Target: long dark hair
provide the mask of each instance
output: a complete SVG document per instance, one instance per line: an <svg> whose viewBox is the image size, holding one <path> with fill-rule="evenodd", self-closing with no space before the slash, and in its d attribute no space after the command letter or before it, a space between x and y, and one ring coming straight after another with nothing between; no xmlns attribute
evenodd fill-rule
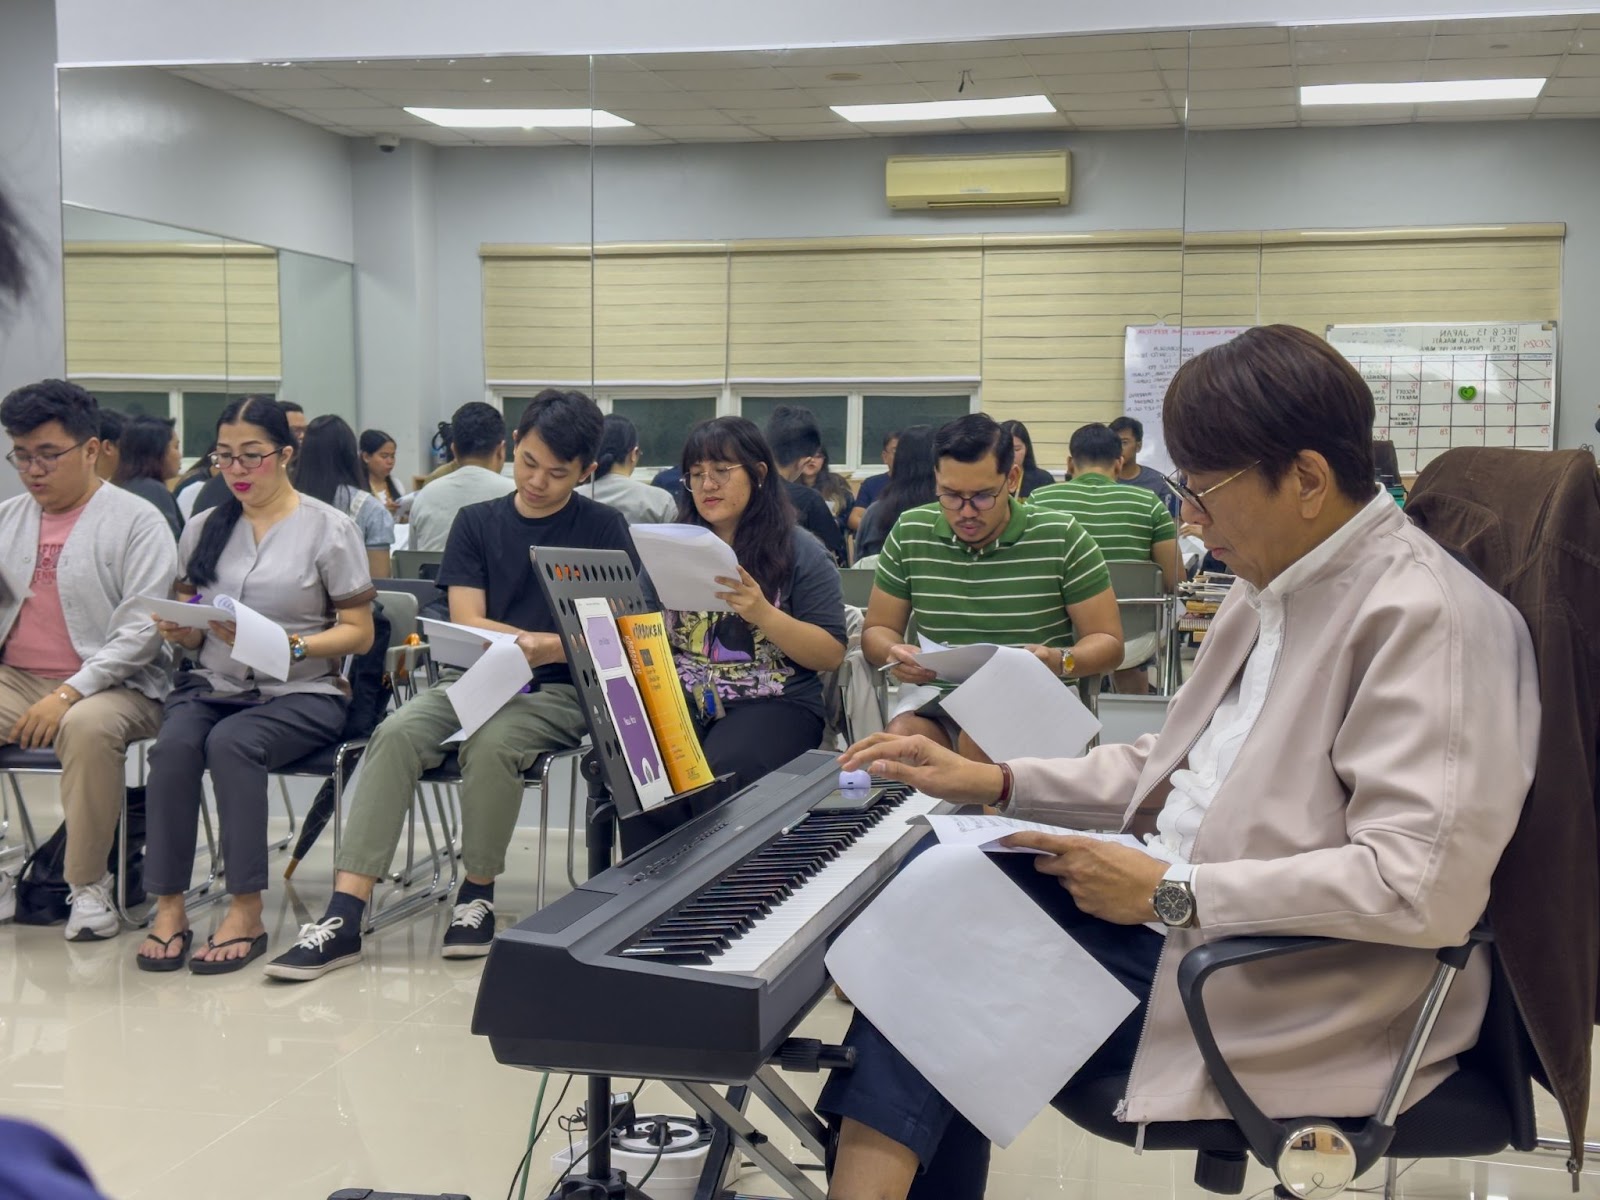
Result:
<svg viewBox="0 0 1600 1200"><path fill-rule="evenodd" d="M113 482L121 486L138 479L151 479L164 484L167 478L165 462L175 427L170 419L141 415L126 420L117 442L119 457L117 471Z"/></svg>
<svg viewBox="0 0 1600 1200"><path fill-rule="evenodd" d="M624 463L638 445L637 431L634 425L628 418L615 414L611 414L604 417L601 437L596 455L593 478L597 480L609 473L620 463Z"/></svg>
<svg viewBox="0 0 1600 1200"><path fill-rule="evenodd" d="M294 477L296 489L327 504L337 506L336 495L341 486L350 486L363 495L367 493L367 478L357 450L358 444L353 429L338 415L323 415L308 423L299 451Z"/></svg>
<svg viewBox="0 0 1600 1200"><path fill-rule="evenodd" d="M209 479L212 466L210 459L216 448L216 442L214 438L207 446L204 451L188 469L181 474L179 481L174 491L180 491L192 482L199 481L203 482Z"/></svg>
<svg viewBox="0 0 1600 1200"><path fill-rule="evenodd" d="M679 497L679 521L710 527L699 513L687 488L691 468L703 462L737 462L747 472L751 496L735 532L733 546L738 561L770 597L787 590L794 567L793 530L796 525L796 512L789 499L771 449L757 425L743 417L731 416L703 420L690 431L680 463L685 485Z"/></svg>
<svg viewBox="0 0 1600 1200"><path fill-rule="evenodd" d="M877 526L885 537L901 514L910 509L933 502L937 496L935 477L934 432L932 425L920 424L901 430L887 484L872 507L882 506L882 516Z"/></svg>
<svg viewBox="0 0 1600 1200"><path fill-rule="evenodd" d="M1013 437L1020 439L1024 448L1023 469L1025 473L1039 469L1031 437L1024 423L1019 420L1007 420L1001 424L1005 437L1009 439Z"/></svg>
<svg viewBox="0 0 1600 1200"><path fill-rule="evenodd" d="M359 451L362 456L374 454L387 444L395 443L395 439L382 430L369 429L362 432L359 439ZM384 481L390 500L398 500L401 494L394 481L392 471ZM370 473L363 458L358 460L365 475L361 482L362 490L370 490Z"/></svg>
<svg viewBox="0 0 1600 1200"><path fill-rule="evenodd" d="M200 589L216 581L217 563L241 516L244 507L230 487L228 497L206 515L197 544L186 567L186 580L195 587ZM223 425L245 423L257 426L280 452L296 446L286 415L271 396L251 395L235 399L224 409L217 422L218 437Z"/></svg>
<svg viewBox="0 0 1600 1200"><path fill-rule="evenodd" d="M837 517L853 501L854 495L846 479L842 476L832 471L826 450L822 454L822 462L812 487L822 496Z"/></svg>

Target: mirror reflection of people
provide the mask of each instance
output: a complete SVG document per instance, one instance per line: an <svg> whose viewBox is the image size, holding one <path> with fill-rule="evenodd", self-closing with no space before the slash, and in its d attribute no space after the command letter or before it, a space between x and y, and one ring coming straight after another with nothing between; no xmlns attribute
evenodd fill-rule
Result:
<svg viewBox="0 0 1600 1200"><path fill-rule="evenodd" d="M583 490L585 495L620 512L630 524L668 523L676 519L678 511L677 496L633 477L642 456L637 431L632 421L618 414L609 414L605 418L600 445L593 471Z"/></svg>
<svg viewBox="0 0 1600 1200"><path fill-rule="evenodd" d="M1122 416L1111 421L1108 426L1119 435L1123 448L1122 463L1118 476L1119 482L1148 489L1157 495L1175 519L1179 518L1179 498L1159 471L1138 462L1138 455L1143 450L1144 424L1134 417Z"/></svg>
<svg viewBox="0 0 1600 1200"><path fill-rule="evenodd" d="M381 502L392 516L397 512L403 491L393 479L397 453L396 441L384 431L369 428L360 434L359 451L366 477L366 489Z"/></svg>
<svg viewBox="0 0 1600 1200"><path fill-rule="evenodd" d="M157 508L171 529L175 538L182 534L183 518L168 481L176 478L181 469L181 453L173 422L169 419L140 415L126 421L122 429L117 468L111 480L118 486L139 496Z"/></svg>
<svg viewBox="0 0 1600 1200"><path fill-rule="evenodd" d="M1487 905L1491 875L1516 825L1533 776L1540 714L1531 637L1516 610L1411 523L1373 480L1371 395L1357 371L1322 340L1293 326L1262 326L1197 356L1178 370L1164 401L1164 425L1184 514L1239 579L1215 617L1193 675L1173 700L1161 733L1097 748L1076 759L973 763L925 737L876 734L842 755L842 766L904 781L930 795L1060 827L1006 839L1039 855L996 864L1138 997L1140 1006L1092 1057L1087 1072L1130 1076L1118 1120L1137 1123L1225 1118L1178 997L1175 974L1186 952L1206 940L1250 934L1327 936L1352 944L1218 975L1207 1008L1231 1067L1270 1116L1364 1117L1376 1111L1393 1075L1394 1030L1410 1028L1442 947L1462 945ZM901 1198L937 1155L943 1197L981 1196L990 1147L859 1012L845 1041L857 1051L856 1069L830 1078L817 1105L841 1129L830 1195L842 1200ZM1454 985L1405 1099L1409 1107L1444 1079L1477 1039L1489 996L1489 961L1480 949ZM1140 837L1143 849L1080 837L1077 829L1119 829Z"/></svg>
<svg viewBox="0 0 1600 1200"><path fill-rule="evenodd" d="M295 487L304 495L309 495L350 516L360 528L371 578L386 579L391 576L391 554L395 536L395 521L389 508L367 488L367 474L359 454L357 439L351 426L337 415L323 415L310 422L301 440L295 470Z"/></svg>
<svg viewBox="0 0 1600 1200"><path fill-rule="evenodd" d="M451 470L426 483L414 496L410 510L411 550L431 552L443 552L457 514L466 507L501 497L515 490L515 482L500 470L505 463L506 421L499 409L482 401L471 401L457 409L448 425L440 426L451 433L447 446Z"/></svg>

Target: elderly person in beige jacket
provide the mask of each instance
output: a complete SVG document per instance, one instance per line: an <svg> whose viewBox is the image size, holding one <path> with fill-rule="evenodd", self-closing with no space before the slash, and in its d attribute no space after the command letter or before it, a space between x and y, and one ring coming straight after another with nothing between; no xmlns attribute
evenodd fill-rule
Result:
<svg viewBox="0 0 1600 1200"><path fill-rule="evenodd" d="M1035 870L1061 883L1039 893L1055 918L1141 997L1140 1008L1089 1065L1099 1074L1132 1072L1117 1117L1130 1123L1226 1117L1182 1010L1174 977L1184 953L1207 940L1241 934L1320 935L1358 943L1241 967L1213 979L1207 1000L1222 1051L1255 1101L1272 1116L1363 1116L1375 1112L1440 947L1462 944L1487 904L1491 874L1515 827L1533 775L1539 713L1531 638L1516 611L1414 526L1374 482L1371 394L1355 370L1319 338L1290 326L1267 326L1199 356L1180 369L1166 397L1163 417L1185 519L1238 577L1161 732L1129 745L1103 745L1079 759L974 764L919 737L874 736L847 752L844 765L903 780L930 794L1061 826L1062 834L1015 834L1011 843L1043 851ZM937 1153L941 1196L981 1195L989 1147L858 1014L848 1040L862 1051L855 1071L831 1079L818 1106L841 1126L831 1195L849 1200L903 1196ZM1405 1102L1416 1102L1454 1069L1454 1056L1474 1045L1488 998L1489 967L1480 950L1451 994ZM1126 830L1144 838L1148 852L1071 835L1083 828Z"/></svg>

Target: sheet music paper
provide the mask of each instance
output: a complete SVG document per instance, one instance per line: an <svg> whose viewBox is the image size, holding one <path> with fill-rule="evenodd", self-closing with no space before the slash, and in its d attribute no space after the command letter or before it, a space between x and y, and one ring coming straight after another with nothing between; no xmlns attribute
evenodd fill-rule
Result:
<svg viewBox="0 0 1600 1200"><path fill-rule="evenodd" d="M532 670L523 651L513 640L494 642L464 674L446 687L446 694L461 724L461 729L450 740L469 738L533 680Z"/></svg>
<svg viewBox="0 0 1600 1200"><path fill-rule="evenodd" d="M436 662L443 665L467 668L476 663L490 646L502 642L514 642L517 635L502 631L483 629L430 618L420 618L419 622L428 638L430 656Z"/></svg>
<svg viewBox="0 0 1600 1200"><path fill-rule="evenodd" d="M211 605L183 602L164 598L141 596L139 601L152 615L188 628L208 631L212 621L235 624L235 640L229 654L234 660L258 673L280 681L288 679L291 665L291 655L287 632L282 626L232 597L221 595L214 597Z"/></svg>
<svg viewBox="0 0 1600 1200"><path fill-rule="evenodd" d="M1002 762L1029 757L1055 758L1080 756L1102 725L1080 700L1074 688L1067 685L1029 651L1011 647L996 647L989 660L942 700L942 706L992 761Z"/></svg>
<svg viewBox="0 0 1600 1200"><path fill-rule="evenodd" d="M973 847L988 853L1012 853L1042 855L1046 851L1009 847L999 844L1005 837L1017 832L1039 832L1054 835L1081 836L1122 845L1149 854L1152 849L1130 834L1078 830L994 814L974 813L954 813L950 814L930 814L912 818L907 824L926 824L944 845Z"/></svg>
<svg viewBox="0 0 1600 1200"><path fill-rule="evenodd" d="M732 548L704 526L681 524L638 524L629 530L640 559L662 605L678 611L732 611L727 603L717 598L716 593L728 590L714 581L718 576L738 579L738 562Z"/></svg>
<svg viewBox="0 0 1600 1200"><path fill-rule="evenodd" d="M1137 1006L1137 999L976 848L939 845L915 858L838 937L825 958L830 973L854 1004L952 1105L998 1146L1007 1147Z"/></svg>

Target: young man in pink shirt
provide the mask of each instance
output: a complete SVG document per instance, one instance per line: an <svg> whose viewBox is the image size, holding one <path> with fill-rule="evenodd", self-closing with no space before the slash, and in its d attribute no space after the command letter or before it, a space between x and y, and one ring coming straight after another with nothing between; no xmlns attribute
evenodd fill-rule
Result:
<svg viewBox="0 0 1600 1200"><path fill-rule="evenodd" d="M127 744L156 734L168 681L161 641L139 596L167 596L178 567L170 528L150 503L100 479L97 473L99 413L95 399L76 385L50 379L17 389L0 402L0 423L13 446L6 460L18 471L26 493L0 503L0 741L32 749L53 748L62 763L61 797L67 828L65 873L73 905L65 932L69 941L113 937L119 930L107 864L124 794ZM0 921L14 915L13 880L0 875Z"/></svg>

